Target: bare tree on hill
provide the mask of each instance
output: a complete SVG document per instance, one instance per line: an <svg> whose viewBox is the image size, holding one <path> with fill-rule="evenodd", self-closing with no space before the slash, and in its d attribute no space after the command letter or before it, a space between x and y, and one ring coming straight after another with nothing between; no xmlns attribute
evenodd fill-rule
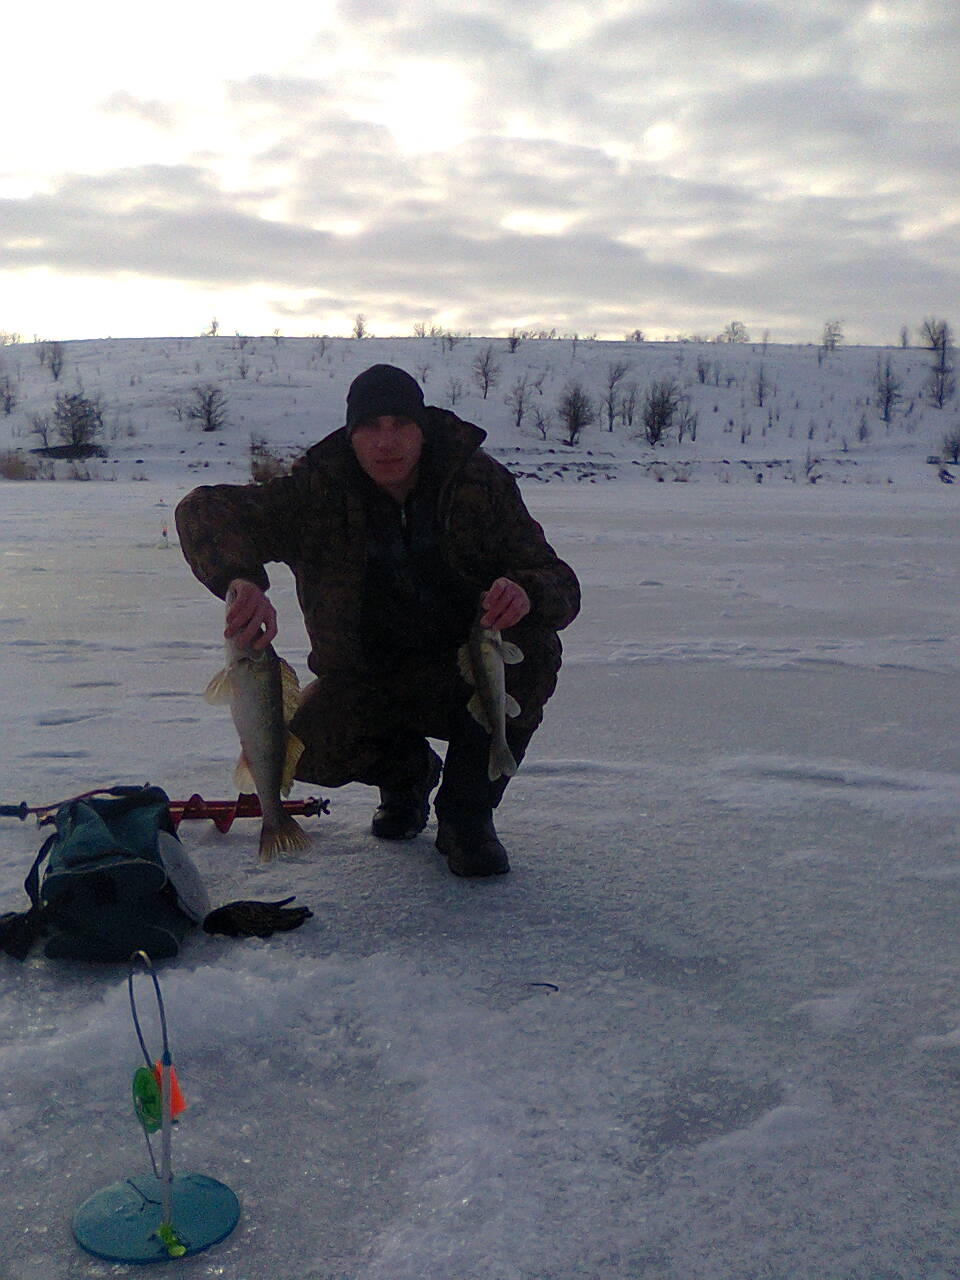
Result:
<svg viewBox="0 0 960 1280"><path fill-rule="evenodd" d="M529 407L530 391L525 373L516 380L510 391L505 398L505 404L513 411L515 427L519 430Z"/></svg>
<svg viewBox="0 0 960 1280"><path fill-rule="evenodd" d="M673 425L675 416L681 404L682 394L676 379L668 378L653 382L647 390L641 409L641 420L643 428L643 435L649 445L655 446L663 441L669 433Z"/></svg>
<svg viewBox="0 0 960 1280"><path fill-rule="evenodd" d="M942 453L945 460L956 464L960 463L960 425L949 431L944 435L941 446Z"/></svg>
<svg viewBox="0 0 960 1280"><path fill-rule="evenodd" d="M187 409L188 416L199 424L203 432L212 432L222 428L226 421L226 397L223 389L213 384L200 384L193 388L193 400Z"/></svg>
<svg viewBox="0 0 960 1280"><path fill-rule="evenodd" d="M922 343L931 350L936 351L942 350L952 345L953 337L949 323L945 320L927 316L922 323L920 330L920 338Z"/></svg>
<svg viewBox="0 0 960 1280"><path fill-rule="evenodd" d="M589 395L578 381L569 385L564 392L558 405L558 413L566 429L565 444L572 446L576 444L583 430L596 421L596 409Z"/></svg>
<svg viewBox="0 0 960 1280"><path fill-rule="evenodd" d="M490 389L498 383L500 372L500 368L496 361L493 345L488 345L475 358L473 362L473 371L474 379L481 390L483 399L486 400Z"/></svg>
<svg viewBox="0 0 960 1280"><path fill-rule="evenodd" d="M102 434L104 427L103 413L99 400L90 398L78 393L57 395L54 416L57 432L64 446L71 450L79 452L94 451L96 438Z"/></svg>
<svg viewBox="0 0 960 1280"><path fill-rule="evenodd" d="M933 353L934 358L930 368L927 385L931 400L941 409L956 391L956 380L954 374L954 368L951 358L953 350L953 334L947 321L930 317L924 320L921 330L921 338Z"/></svg>
<svg viewBox="0 0 960 1280"><path fill-rule="evenodd" d="M618 407L618 386L629 370L629 365L623 362L611 362L607 367L604 393L602 397L602 403L606 410L608 431L613 432L615 419Z"/></svg>
<svg viewBox="0 0 960 1280"><path fill-rule="evenodd" d="M888 356L885 361L878 361L876 375L876 381L877 405L881 419L889 425L892 419L894 410L901 397L902 382L894 372L892 359Z"/></svg>
<svg viewBox="0 0 960 1280"><path fill-rule="evenodd" d="M17 405L18 401L18 393L16 385L11 379L9 375L5 375L0 383L0 405L5 416L10 416Z"/></svg>
<svg viewBox="0 0 960 1280"><path fill-rule="evenodd" d="M735 320L728 323L717 340L721 342L730 343L745 343L749 342L749 334L745 324L741 321Z"/></svg>
<svg viewBox="0 0 960 1280"><path fill-rule="evenodd" d="M844 335L842 322L838 320L828 320L824 326L822 337L822 347L825 352L835 352L842 343Z"/></svg>

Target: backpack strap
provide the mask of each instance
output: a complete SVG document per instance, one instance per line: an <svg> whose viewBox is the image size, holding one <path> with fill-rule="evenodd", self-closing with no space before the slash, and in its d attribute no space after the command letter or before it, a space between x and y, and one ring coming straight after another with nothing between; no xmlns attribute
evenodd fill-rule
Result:
<svg viewBox="0 0 960 1280"><path fill-rule="evenodd" d="M47 838L36 857L24 882L24 887L31 904L28 910L20 913L10 912L0 916L0 949L19 961L25 960L33 944L43 931L43 913L39 891L40 869L57 837L56 832Z"/></svg>

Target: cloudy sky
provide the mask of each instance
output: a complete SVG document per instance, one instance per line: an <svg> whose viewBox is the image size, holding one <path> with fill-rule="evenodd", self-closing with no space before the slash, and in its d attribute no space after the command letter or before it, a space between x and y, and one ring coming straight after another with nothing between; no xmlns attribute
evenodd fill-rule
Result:
<svg viewBox="0 0 960 1280"><path fill-rule="evenodd" d="M960 3L919 0L334 0L135 5L128 0L14 5L4 17L3 142L0 148L0 329L49 338L193 334L217 317L222 333L348 334L358 313L375 335L410 334L417 321L485 336L532 328L619 338L640 327L649 337L718 333L733 319L774 341L816 341L827 319L842 320L848 342L897 342L901 328L934 314L958 323L960 186Z"/></svg>

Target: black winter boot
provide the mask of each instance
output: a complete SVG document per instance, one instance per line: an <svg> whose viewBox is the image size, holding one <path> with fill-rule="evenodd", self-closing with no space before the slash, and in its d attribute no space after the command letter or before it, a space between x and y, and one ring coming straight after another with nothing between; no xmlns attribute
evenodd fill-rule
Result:
<svg viewBox="0 0 960 1280"><path fill-rule="evenodd" d="M452 874L465 877L482 877L507 873L510 869L508 853L498 838L491 815L465 814L458 816L449 815L439 818L436 847L447 859Z"/></svg>
<svg viewBox="0 0 960 1280"><path fill-rule="evenodd" d="M510 869L508 854L498 837L493 822L493 814L510 780L504 776L491 783L487 774L490 749L490 736L464 708L460 712L453 726L443 770L443 782L434 805L438 823L436 847L447 858L451 872L461 876L487 876L507 873ZM522 759L526 741L510 743L517 760Z"/></svg>
<svg viewBox="0 0 960 1280"><path fill-rule="evenodd" d="M380 787L380 804L372 818L371 831L374 836L388 840L410 840L417 836L426 826L430 809L430 794L439 782L442 767L440 757L428 746L424 765L417 780L398 785Z"/></svg>

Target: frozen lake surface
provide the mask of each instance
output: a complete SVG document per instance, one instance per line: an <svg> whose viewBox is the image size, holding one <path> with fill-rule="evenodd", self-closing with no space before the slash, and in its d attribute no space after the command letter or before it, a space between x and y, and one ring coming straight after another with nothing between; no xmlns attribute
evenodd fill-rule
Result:
<svg viewBox="0 0 960 1280"><path fill-rule="evenodd" d="M432 831L398 849L368 836L374 793L358 786L331 793L331 816L307 820L315 841L309 854L262 868L256 864L257 822L238 822L226 836L201 821L180 828L215 902L296 894L315 914L302 930L261 942L196 937L160 972L178 1070L190 1107L174 1139L175 1166L223 1179L243 1201L241 1227L218 1248L150 1274L261 1280L943 1280L960 1272L957 1160L960 1111L958 624L960 593L955 492L946 486L615 485L532 485L528 502L584 581L584 613L567 633L561 686L497 822L515 869L494 883L456 880L432 847ZM221 605L198 586L161 532L187 483L0 485L0 719L4 802L47 802L100 784L153 781L174 796L228 797L236 742L229 719L200 696L220 661ZM0 963L0 1136L6 1172L1 1280L59 1280L143 1274L83 1255L69 1234L73 1208L96 1188L143 1170L147 1155L127 1098L137 1055L123 971L50 962ZM0 910L17 909L40 832L8 818L0 828ZM279 648L305 676L305 642L289 578L277 574L273 593L283 618Z"/></svg>

